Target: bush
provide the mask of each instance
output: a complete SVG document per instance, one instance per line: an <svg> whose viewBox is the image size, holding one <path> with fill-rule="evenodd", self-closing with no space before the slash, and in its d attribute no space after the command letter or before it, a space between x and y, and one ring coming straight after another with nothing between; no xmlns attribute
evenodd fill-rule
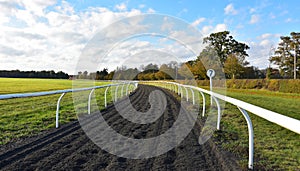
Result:
<svg viewBox="0 0 300 171"><path fill-rule="evenodd" d="M280 84L279 88L279 92L292 93L300 93L300 80L280 80L279 83L280 81L279 85Z"/></svg>
<svg viewBox="0 0 300 171"><path fill-rule="evenodd" d="M215 87L224 87L225 84L227 88L240 89L264 89L262 88L272 91L277 91L287 93L300 93L300 80L293 80L289 79L289 80L270 79L231 79L226 81L224 80L214 80L213 84L214 84ZM198 86L209 86L209 80L197 80Z"/></svg>
<svg viewBox="0 0 300 171"><path fill-rule="evenodd" d="M279 80L268 80L266 87L268 90L275 91L279 91L280 84Z"/></svg>

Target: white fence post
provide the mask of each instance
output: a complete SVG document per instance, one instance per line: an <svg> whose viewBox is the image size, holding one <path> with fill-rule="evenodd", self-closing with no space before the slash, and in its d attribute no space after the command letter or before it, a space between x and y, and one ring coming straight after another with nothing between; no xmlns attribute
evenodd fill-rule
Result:
<svg viewBox="0 0 300 171"><path fill-rule="evenodd" d="M217 123L217 130L220 130L220 126L221 116L221 108L218 100L216 100L218 99L213 96L211 96L215 101L217 105L218 114Z"/></svg>
<svg viewBox="0 0 300 171"><path fill-rule="evenodd" d="M190 89L192 93L193 105L195 105L195 98L194 91L190 86Z"/></svg>
<svg viewBox="0 0 300 171"><path fill-rule="evenodd" d="M188 97L189 97L187 88L184 86L183 87L185 88L186 96L186 101L188 101Z"/></svg>
<svg viewBox="0 0 300 171"><path fill-rule="evenodd" d="M89 94L88 101L88 114L92 113L91 112L91 99L92 93L96 90L94 89L93 88Z"/></svg>
<svg viewBox="0 0 300 171"><path fill-rule="evenodd" d="M118 95L118 89L119 85L117 85L115 89L115 103L117 101Z"/></svg>
<svg viewBox="0 0 300 171"><path fill-rule="evenodd" d="M107 106L107 90L108 90L110 86L108 86L105 91L105 109Z"/></svg>
<svg viewBox="0 0 300 171"><path fill-rule="evenodd" d="M181 85L180 87L181 92L180 95L181 93L181 98L183 98L184 97L183 93L183 89Z"/></svg>
<svg viewBox="0 0 300 171"><path fill-rule="evenodd" d="M128 94L128 88L130 84L131 83L127 83L126 90L126 97Z"/></svg>
<svg viewBox="0 0 300 171"><path fill-rule="evenodd" d="M248 128L249 136L249 152L248 167L249 169L253 169L253 165L254 151L254 133L252 123L250 118L247 112L243 109L239 107L238 108L241 112L246 120Z"/></svg>
<svg viewBox="0 0 300 171"><path fill-rule="evenodd" d="M203 103L203 108L202 111L203 109L202 113L202 117L206 116L205 115L205 105L206 105L204 93L201 91L199 91L202 96L203 101L202 99Z"/></svg>
<svg viewBox="0 0 300 171"><path fill-rule="evenodd" d="M66 93L62 93L57 102L56 116L56 128L60 127L59 126L59 112L60 104L61 100Z"/></svg>

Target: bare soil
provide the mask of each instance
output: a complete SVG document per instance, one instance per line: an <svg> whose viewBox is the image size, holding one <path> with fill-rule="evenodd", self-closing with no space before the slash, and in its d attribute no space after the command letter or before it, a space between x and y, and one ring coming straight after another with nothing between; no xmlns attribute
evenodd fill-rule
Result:
<svg viewBox="0 0 300 171"><path fill-rule="evenodd" d="M180 145L166 153L162 155L148 159L129 159L116 156L105 151L96 145L87 137L78 121L75 121L64 125L57 129L52 129L42 132L38 135L26 138L16 140L0 147L0 170L241 170L236 163L234 157L224 152L220 149L210 140L203 145L198 145L198 139L201 128L201 120L195 124L193 129ZM158 89L166 94L167 107L162 116L156 121L150 124L140 124L133 123L123 118L112 105L101 112L107 123L116 131L125 136L136 138L146 138L160 135L172 126L179 112L180 104L175 95L167 90L151 86L139 85L136 91L132 93L129 97L134 108L139 111L144 112L151 108L147 98L151 92ZM86 116L86 123L92 122L96 114L92 115ZM118 103L122 103L121 99Z"/></svg>

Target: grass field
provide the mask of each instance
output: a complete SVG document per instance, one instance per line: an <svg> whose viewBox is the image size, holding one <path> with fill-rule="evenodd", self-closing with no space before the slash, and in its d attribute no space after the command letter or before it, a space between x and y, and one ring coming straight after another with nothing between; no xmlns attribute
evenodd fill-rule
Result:
<svg viewBox="0 0 300 171"><path fill-rule="evenodd" d="M255 168L259 170L300 170L300 135L279 126L257 116L253 114L249 113L254 127L254 132ZM240 159L239 162L243 167L247 167L248 161L248 130L246 122L239 110L233 105L226 103L225 109L222 116L221 125L221 131L216 132L215 137L216 142L223 148L234 153ZM272 92L267 90L243 89L227 89L226 95L238 99L293 118L300 120L300 94ZM203 88L208 89L208 87L204 87Z"/></svg>
<svg viewBox="0 0 300 171"><path fill-rule="evenodd" d="M14 78L0 78L0 94L22 93L34 92L47 91L55 90L70 89L74 86L79 87L85 87L94 85L96 86L105 84L110 82L100 82L94 81L96 82L84 80L76 80L76 81L73 86L73 81L71 80L55 79L34 79Z"/></svg>
<svg viewBox="0 0 300 171"><path fill-rule="evenodd" d="M0 100L0 144L4 144L12 140L20 137L34 135L40 132L40 131L55 127L55 121L56 103L60 95L61 94L55 95L14 99ZM27 92L48 91L53 90L68 89L72 88L72 81L68 80L40 79L24 79L4 78L0 78L0 88L1 94L20 93ZM87 103L89 91L74 93L73 97L77 98L75 107L73 103L72 93L67 93L63 98L61 102L59 123L62 124L78 119L76 113L87 113ZM92 111L97 110L97 106L102 110L104 107L104 96L103 98L104 90L102 89L98 89L94 92L96 101L92 101ZM94 82L78 81L75 86L80 87L91 86ZM100 85L107 84L110 82L95 82L95 85ZM108 92L108 102L112 101L110 90Z"/></svg>

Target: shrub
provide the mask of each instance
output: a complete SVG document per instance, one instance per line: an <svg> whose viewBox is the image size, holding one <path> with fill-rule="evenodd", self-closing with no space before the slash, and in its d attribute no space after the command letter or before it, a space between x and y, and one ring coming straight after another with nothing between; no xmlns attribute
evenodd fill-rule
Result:
<svg viewBox="0 0 300 171"><path fill-rule="evenodd" d="M277 91L287 93L300 93L300 80L291 80L267 79L232 79L228 80L218 80L214 80L213 85L216 87L223 87L226 85L227 88L240 89L260 89L264 88L271 91ZM209 86L210 83L209 80L197 80L198 87L199 86Z"/></svg>
<svg viewBox="0 0 300 171"><path fill-rule="evenodd" d="M300 93L300 80L280 80L280 84L279 89L280 92L291 93Z"/></svg>
<svg viewBox="0 0 300 171"><path fill-rule="evenodd" d="M266 87L268 90L275 91L279 91L280 83L279 85L279 80L269 80Z"/></svg>

